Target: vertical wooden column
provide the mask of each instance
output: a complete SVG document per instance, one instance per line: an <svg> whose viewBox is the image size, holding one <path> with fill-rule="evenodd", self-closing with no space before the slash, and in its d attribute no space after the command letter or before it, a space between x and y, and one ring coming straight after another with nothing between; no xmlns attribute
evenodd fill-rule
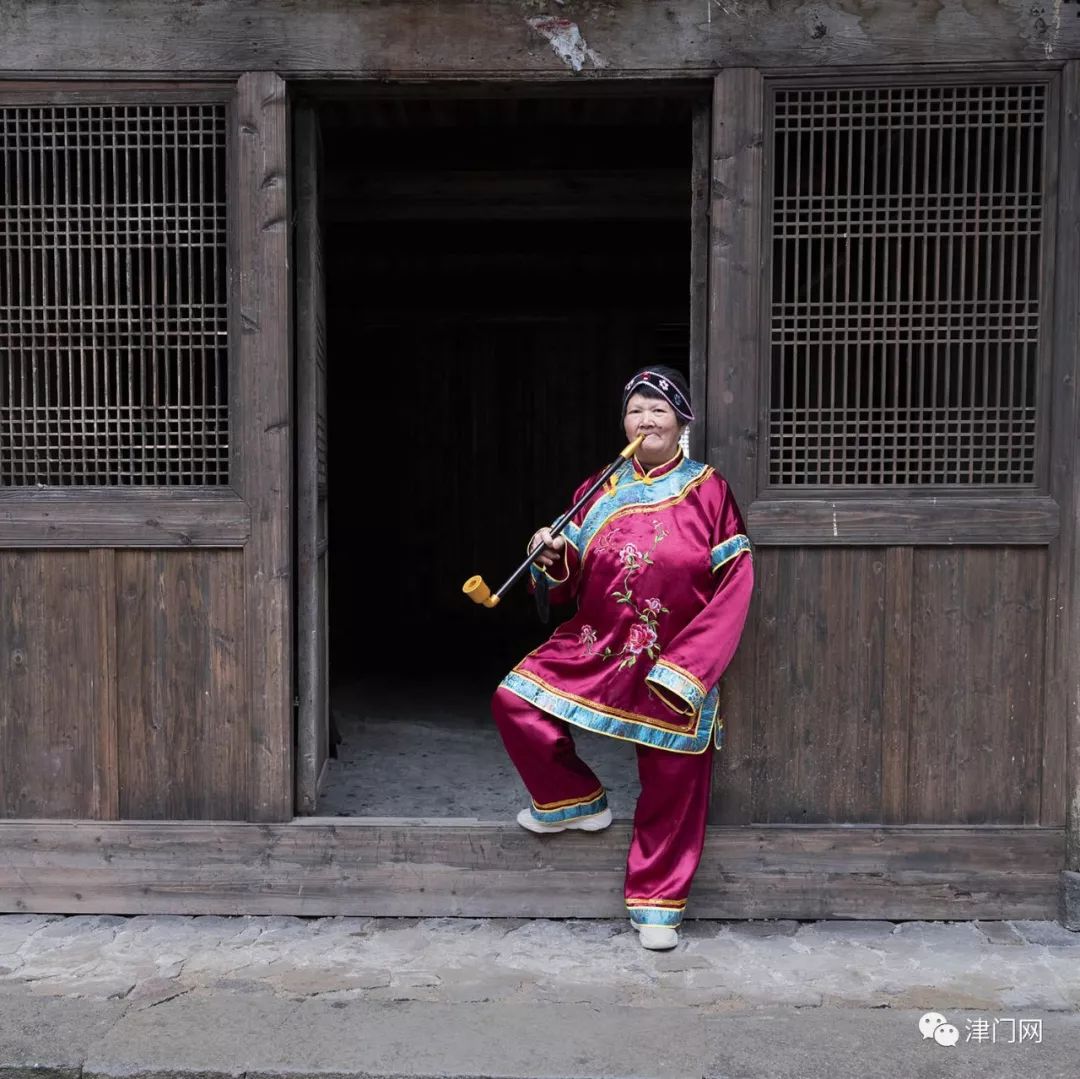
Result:
<svg viewBox="0 0 1080 1079"><path fill-rule="evenodd" d="M288 116L285 82L273 72L250 72L240 78L237 85L235 183L236 226L232 273L238 352L234 390L234 471L236 486L250 509L251 535L245 547L245 582L248 649L248 695L251 728L250 819L266 821L289 820L293 812L292 546L291 541L292 485L291 315L289 257Z"/></svg>
<svg viewBox="0 0 1080 1079"><path fill-rule="evenodd" d="M1064 66L1062 84L1055 295L1054 356L1051 388L1051 419L1050 492L1060 506L1061 532L1050 548L1048 618L1046 648L1047 684L1045 713L1047 728L1065 732L1065 765L1066 853L1061 892L1061 921L1070 928L1080 930L1080 587L1077 543L1080 539L1080 396L1076 382L1080 376L1080 194L1076 180L1080 167L1080 61L1070 61ZM1049 744L1044 755L1044 805L1050 800L1049 814L1054 814L1057 797L1055 747Z"/></svg>
<svg viewBox="0 0 1080 1079"><path fill-rule="evenodd" d="M760 309L764 251L762 241L762 184L764 129L764 80L757 69L734 68L721 71L714 83L711 161L711 222L708 271L709 307L706 458L729 482L745 515L757 492L758 418L758 390L762 353ZM753 605L740 648L724 680L722 703L726 737L715 774L711 822L725 824L746 823L751 817L751 781L757 608Z"/></svg>

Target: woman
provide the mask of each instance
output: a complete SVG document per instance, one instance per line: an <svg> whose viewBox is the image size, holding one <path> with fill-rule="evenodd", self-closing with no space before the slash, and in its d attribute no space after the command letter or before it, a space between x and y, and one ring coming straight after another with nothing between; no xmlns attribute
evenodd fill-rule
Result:
<svg viewBox="0 0 1080 1079"><path fill-rule="evenodd" d="M753 577L750 547L739 511L725 481L709 466L686 458L679 447L682 430L694 417L684 379L672 369L654 366L637 372L623 388L623 422L627 441L646 436L633 460L625 463L556 538L544 527L531 539L533 586L548 587L555 602L577 601L577 613L508 674L493 697L493 715L507 749L531 796L532 804L517 815L518 824L537 833L603 830L612 820L603 784L576 754L570 724L636 743L641 792L636 808L625 883L625 901L643 947L655 949L673 948L704 840L712 764L711 744L722 745L722 722L717 715L718 681L734 653L747 613ZM589 479L576 491L574 501L591 485Z"/></svg>

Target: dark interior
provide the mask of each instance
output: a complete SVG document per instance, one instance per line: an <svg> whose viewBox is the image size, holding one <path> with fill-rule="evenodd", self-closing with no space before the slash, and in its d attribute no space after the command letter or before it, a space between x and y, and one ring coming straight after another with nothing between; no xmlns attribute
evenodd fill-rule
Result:
<svg viewBox="0 0 1080 1079"><path fill-rule="evenodd" d="M324 151L323 215L327 289L329 427L331 683L339 688L372 678L398 687L403 717L416 693L435 693L452 682L490 691L509 667L547 635L522 584L496 611L476 607L461 594L461 583L477 572L496 588L524 555L527 537L562 510L577 483L621 450L620 391L626 376L646 361L688 368L691 104L687 98L588 98L337 101L320 109Z"/></svg>

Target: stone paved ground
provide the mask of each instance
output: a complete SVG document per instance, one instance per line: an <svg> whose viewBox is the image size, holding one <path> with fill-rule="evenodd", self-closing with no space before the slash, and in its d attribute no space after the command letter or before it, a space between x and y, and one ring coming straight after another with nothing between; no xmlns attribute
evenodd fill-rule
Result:
<svg viewBox="0 0 1080 1079"><path fill-rule="evenodd" d="M646 953L625 922L445 919L146 917L0 915L0 1078L76 1076L362 1075L369 1076L757 1076L872 1075L1069 1076L1080 1076L1080 936L1052 922L688 922L675 952ZM1000 1044L978 1036L983 1022L1007 1035L1007 1019L1040 1018L1043 1042ZM917 1035L918 1018L927 1010L941 1013L960 1029L961 1043L948 1049Z"/></svg>

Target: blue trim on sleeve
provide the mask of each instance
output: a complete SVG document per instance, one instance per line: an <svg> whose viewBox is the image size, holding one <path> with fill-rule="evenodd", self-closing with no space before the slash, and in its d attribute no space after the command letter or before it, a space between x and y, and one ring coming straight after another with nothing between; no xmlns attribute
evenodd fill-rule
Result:
<svg viewBox="0 0 1080 1079"><path fill-rule="evenodd" d="M707 696L698 685L680 671L668 666L661 657L646 675L645 680L667 689L688 705L694 714L698 711Z"/></svg>
<svg viewBox="0 0 1080 1079"><path fill-rule="evenodd" d="M564 552L564 563L567 568L567 577L560 579L554 578L547 569L543 569L534 563L530 563L529 569L533 584L537 586L546 585L550 587L566 583L571 578L568 555ZM579 528L570 520L559 534L578 552Z"/></svg>
<svg viewBox="0 0 1080 1079"><path fill-rule="evenodd" d="M751 546L748 537L743 534L736 534L712 549L710 556L710 565L713 572L742 552L751 552Z"/></svg>

